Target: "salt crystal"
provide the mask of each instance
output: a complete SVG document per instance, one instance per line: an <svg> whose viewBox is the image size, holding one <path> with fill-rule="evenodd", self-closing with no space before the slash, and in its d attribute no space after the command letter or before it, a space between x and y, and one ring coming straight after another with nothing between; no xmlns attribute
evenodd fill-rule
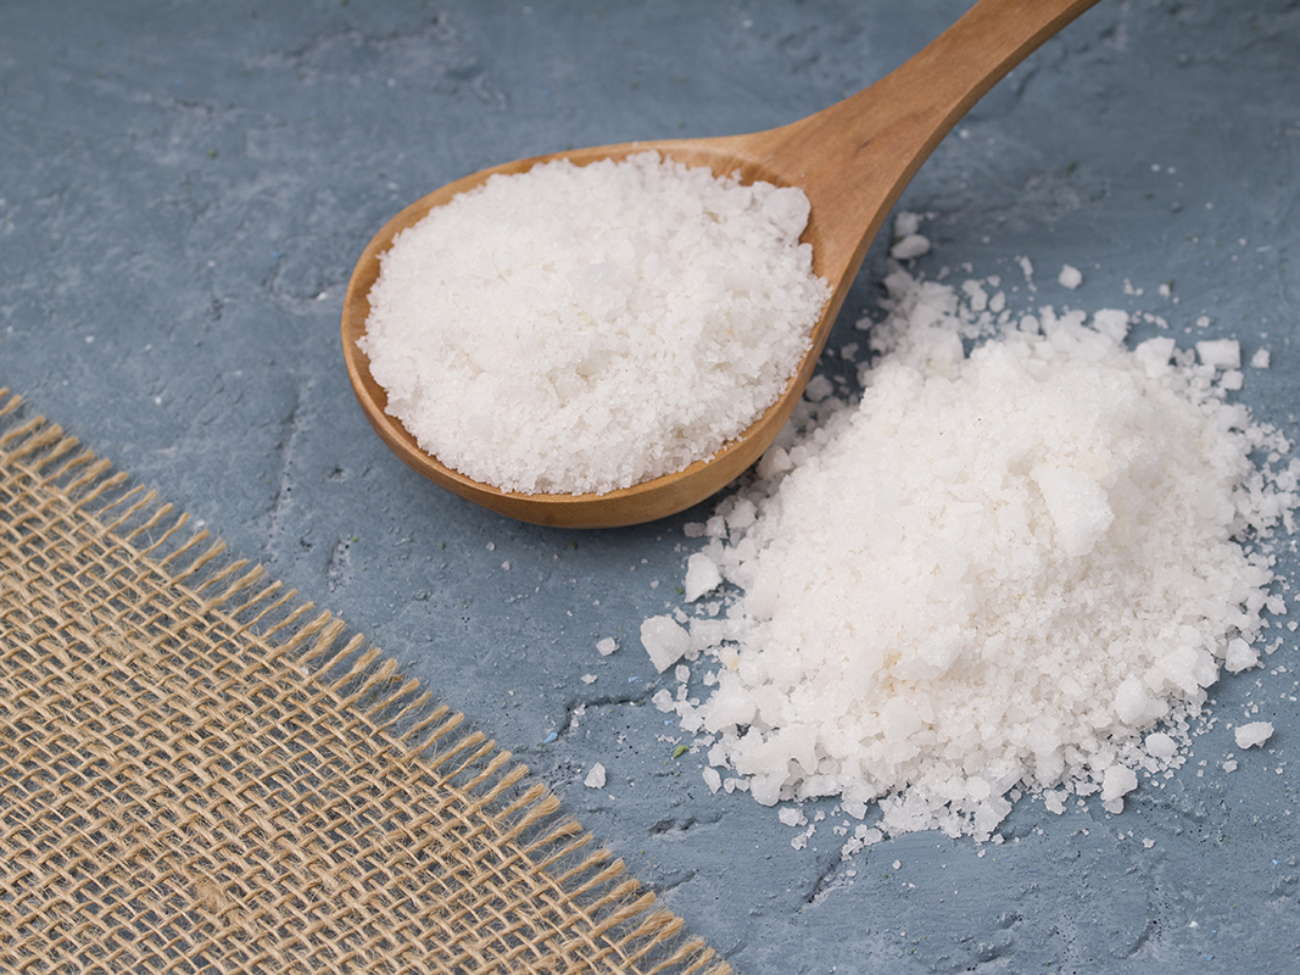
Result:
<svg viewBox="0 0 1300 975"><path fill-rule="evenodd" d="M806 824L807 820L802 811L796 807L786 806L778 810L778 818L785 825L791 827L798 827Z"/></svg>
<svg viewBox="0 0 1300 975"><path fill-rule="evenodd" d="M597 762L591 768L584 780L584 785L589 788L598 789L604 788L606 784L606 770L602 763Z"/></svg>
<svg viewBox="0 0 1300 975"><path fill-rule="evenodd" d="M834 394L834 384L826 377L822 375L816 375L809 382L805 388L804 396L811 402L818 403L823 401Z"/></svg>
<svg viewBox="0 0 1300 975"><path fill-rule="evenodd" d="M1058 282L1064 287L1071 290L1077 289L1083 283L1083 275L1078 269L1070 265L1066 264L1062 268L1058 276Z"/></svg>
<svg viewBox="0 0 1300 975"><path fill-rule="evenodd" d="M893 245L890 251L890 256L898 260L905 260L914 259L928 253L932 245L926 236L919 234L910 234Z"/></svg>
<svg viewBox="0 0 1300 975"><path fill-rule="evenodd" d="M929 252L931 246L929 240L919 233L922 218L919 214L909 211L900 211L895 217L893 230L895 241L889 254L896 260L910 260L924 255Z"/></svg>
<svg viewBox="0 0 1300 975"><path fill-rule="evenodd" d="M611 637L606 637L596 642L596 648L602 656L608 656L614 653L619 647L617 641Z"/></svg>
<svg viewBox="0 0 1300 975"><path fill-rule="evenodd" d="M683 584L685 592L684 597L687 602L692 602L716 588L722 581L722 576L716 564L704 553L695 553L688 557L687 570Z"/></svg>
<svg viewBox="0 0 1300 975"><path fill-rule="evenodd" d="M646 620L641 624L640 633L641 641L657 671L662 673L677 662L690 648L690 633L671 618L666 616L657 616Z"/></svg>
<svg viewBox="0 0 1300 975"><path fill-rule="evenodd" d="M1116 799L1136 789L1139 784L1136 775L1132 769L1121 765L1113 765L1105 770L1103 774L1101 797L1103 802Z"/></svg>
<svg viewBox="0 0 1300 975"><path fill-rule="evenodd" d="M1104 309L1093 313L1092 324L1093 328L1100 333L1105 335L1117 344L1122 343L1128 332L1130 321L1128 313L1120 309Z"/></svg>
<svg viewBox="0 0 1300 975"><path fill-rule="evenodd" d="M1274 729L1270 722L1261 721L1241 725L1234 729L1234 736L1237 746L1243 749L1260 746L1272 736Z"/></svg>
<svg viewBox="0 0 1300 975"><path fill-rule="evenodd" d="M1225 667L1229 672L1234 673L1257 666L1260 660L1258 651L1250 646L1246 641L1240 638L1235 638L1229 642L1226 655Z"/></svg>
<svg viewBox="0 0 1300 975"><path fill-rule="evenodd" d="M1145 747L1149 754L1158 759L1165 760L1173 758L1177 752L1177 745L1174 739L1166 733L1160 732L1153 732L1145 737L1144 742Z"/></svg>
<svg viewBox="0 0 1300 975"><path fill-rule="evenodd" d="M901 238L914 234L919 231L922 219L921 215L912 211L901 211L896 214L894 222L894 236Z"/></svg>
<svg viewBox="0 0 1300 975"><path fill-rule="evenodd" d="M1240 345L1236 340L1225 339L1200 341L1195 344L1198 355L1203 364L1219 369L1239 369L1241 365L1241 358Z"/></svg>

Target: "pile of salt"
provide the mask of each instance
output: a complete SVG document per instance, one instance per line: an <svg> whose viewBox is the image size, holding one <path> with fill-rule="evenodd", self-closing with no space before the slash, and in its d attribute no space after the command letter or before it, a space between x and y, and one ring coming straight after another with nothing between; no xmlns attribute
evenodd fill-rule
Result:
<svg viewBox="0 0 1300 975"><path fill-rule="evenodd" d="M889 318L872 329L873 347L887 355L861 376L865 390L856 410L832 398L803 405L802 416L760 463L756 481L724 502L704 530L711 540L693 559L687 577L707 575L702 559L742 591L725 620L647 620L642 637L661 671L681 655L709 654L721 663L708 701L666 701L688 731L714 736L711 764L732 770L761 803L836 794L854 816L880 800L887 832L935 828L987 837L1009 810L1014 787L1043 791L1058 812L1064 796L1099 794L1108 811L1119 811L1137 773L1177 762L1177 739L1223 665L1234 671L1256 665L1262 609L1283 613L1265 556L1246 554L1238 537L1264 538L1297 507L1298 463L1265 475L1250 460L1258 447L1284 454L1290 445L1225 398L1240 356L1226 343L1199 343L1202 364L1163 337L1124 349L1128 318L1123 311L1015 317L1002 314L1000 338L964 355L962 340L978 317L946 286L914 279L897 267L887 280ZM1241 748L1258 742L1254 728L1239 730Z"/></svg>

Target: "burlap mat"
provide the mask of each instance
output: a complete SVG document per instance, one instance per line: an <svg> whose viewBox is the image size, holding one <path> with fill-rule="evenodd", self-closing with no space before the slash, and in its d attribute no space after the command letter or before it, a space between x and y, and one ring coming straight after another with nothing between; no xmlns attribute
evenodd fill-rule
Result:
<svg viewBox="0 0 1300 975"><path fill-rule="evenodd" d="M172 511L41 418L25 419L17 398L0 389L0 971L8 973L571 973L696 973L720 975L730 969L665 911L572 821L559 818L558 801L503 752L397 673L393 664L342 624L240 562Z"/></svg>

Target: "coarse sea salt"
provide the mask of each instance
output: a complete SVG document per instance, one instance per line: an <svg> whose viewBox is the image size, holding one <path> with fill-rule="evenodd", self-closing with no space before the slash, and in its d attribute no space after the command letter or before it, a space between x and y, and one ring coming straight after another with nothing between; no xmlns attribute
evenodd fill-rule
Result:
<svg viewBox="0 0 1300 975"><path fill-rule="evenodd" d="M1178 766L1180 745L1220 671L1257 667L1262 608L1286 610L1268 591L1274 579L1264 547L1279 527L1292 532L1300 462L1285 459L1290 443L1227 398L1223 372L1238 362L1226 345L1201 350L1204 363L1163 336L1125 348L1125 312L1013 315L977 313L952 288L912 277L896 265L885 281L887 318L871 327L872 348L883 357L861 371L861 403L805 400L750 482L721 503L704 529L703 555L738 592L725 619L647 620L642 637L661 671L681 656L713 658L719 665L705 703L671 702L685 731L715 735L710 764L737 773L761 803L836 795L846 813L860 817L876 801L885 834L931 829L988 838L1010 810L1017 789L1043 794L1051 812L1063 812L1066 797L1097 794L1108 811L1117 813L1144 773ZM1237 744L1246 748L1268 737L1263 727L1243 726ZM962 339L998 333L966 355ZM1255 467L1251 455L1282 457L1270 467Z"/></svg>
<svg viewBox="0 0 1300 975"><path fill-rule="evenodd" d="M598 161L581 167L560 159L511 176L495 175L484 185L454 198L396 237L369 296L371 310L360 347L369 359L371 374L388 395L388 409L430 454L466 476L509 491L558 494L603 493L672 472L709 456L743 431L778 398L811 343L811 332L831 289L812 273L811 247L799 241L811 208L802 190L759 182L747 185L644 152L620 162Z"/></svg>
<svg viewBox="0 0 1300 975"><path fill-rule="evenodd" d="M1238 746L1243 749L1260 746L1272 736L1274 729L1271 723L1262 721L1249 723L1238 727L1234 730L1234 738Z"/></svg>

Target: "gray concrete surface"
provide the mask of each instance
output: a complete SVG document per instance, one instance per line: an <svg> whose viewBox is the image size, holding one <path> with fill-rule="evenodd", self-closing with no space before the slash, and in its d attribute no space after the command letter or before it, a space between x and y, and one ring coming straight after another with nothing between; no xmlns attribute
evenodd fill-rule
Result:
<svg viewBox="0 0 1300 975"><path fill-rule="evenodd" d="M640 619L671 608L691 541L681 527L709 509L618 532L553 531L506 521L440 492L399 463L370 431L349 390L337 338L342 294L355 257L389 215L435 187L488 164L576 145L757 130L806 115L868 84L905 59L962 12L966 2L561 2L156 2L5 0L0 1L0 380L307 596L334 609L536 770L576 816L744 973L917 972L1291 972L1300 948L1297 637L1289 631L1265 668L1223 681L1212 696L1219 723L1196 739L1190 762L1162 789L1140 789L1118 817L1091 803L1059 817L1026 800L1013 811L1001 846L913 833L842 860L832 815L803 851L791 848L792 830L743 795L711 795L700 777L704 755L674 755L680 733L646 702L660 681L635 641ZM1252 371L1241 397L1259 416L1297 434L1297 200L1300 187L1300 5L1282 0L1103 0L994 90L929 160L903 202L933 215L927 273L969 262L976 274L1012 274L1019 254L1043 268L1037 300L1093 308L1117 305L1168 317L1177 337L1230 336L1272 351L1273 368ZM875 247L845 310L836 347L874 299L884 255ZM1264 749L1238 755L1227 726L1253 707L1278 730ZM1050 271L1069 261L1088 276L1078 293L1057 289ZM610 770L605 790L581 785L595 761ZM594 643L609 635L624 646L602 658ZM1298 559L1288 552L1278 569L1294 580Z"/></svg>

